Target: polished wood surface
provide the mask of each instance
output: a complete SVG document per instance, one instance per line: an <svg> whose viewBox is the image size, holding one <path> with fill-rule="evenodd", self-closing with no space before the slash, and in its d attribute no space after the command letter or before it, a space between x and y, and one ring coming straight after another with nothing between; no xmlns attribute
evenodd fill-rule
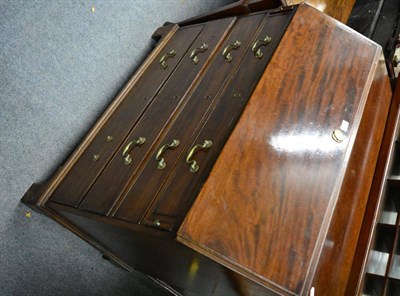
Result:
<svg viewBox="0 0 400 296"><path fill-rule="evenodd" d="M272 59L234 131L223 150L207 181L178 233L178 239L185 244L260 283L286 295L297 294L308 295L321 253L325 254L324 244L331 220L337 218L334 212L336 204L344 194L341 186L351 180L350 176L364 167L352 152L361 135L366 135L378 141L368 141L374 154L370 160L373 168L381 134L374 130L368 134L365 130L364 108L375 98L367 96L374 78L381 51L379 47L341 24L306 5L301 5ZM343 143L336 143L331 136L333 131L342 128L345 135ZM378 122L381 127L389 101L385 99L381 102L382 114ZM360 202L361 210L367 199L366 190L361 190ZM361 178L372 176L370 166L367 174L361 174Z"/></svg>
<svg viewBox="0 0 400 296"><path fill-rule="evenodd" d="M302 3L306 3L307 4L314 7L320 11L342 22L342 23L346 23L354 6L355 0L286 0L286 5L294 5Z"/></svg>

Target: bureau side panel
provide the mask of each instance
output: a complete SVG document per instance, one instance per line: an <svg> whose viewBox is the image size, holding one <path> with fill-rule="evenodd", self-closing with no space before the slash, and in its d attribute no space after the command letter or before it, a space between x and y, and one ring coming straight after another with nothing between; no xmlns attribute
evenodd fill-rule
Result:
<svg viewBox="0 0 400 296"><path fill-rule="evenodd" d="M384 189L387 181L388 173L388 169L393 161L393 152L395 148L396 135L398 130L399 120L400 88L400 83L398 83L391 104L389 114L387 120L382 142L372 183L361 229L355 253L346 291L346 295L358 295L361 288L362 279L367 260L368 250L371 247L372 239L378 216L382 209L382 204L385 190Z"/></svg>
<svg viewBox="0 0 400 296"><path fill-rule="evenodd" d="M138 271L162 281L180 293L185 296L257 296L261 295L268 296L278 296L268 291L263 287L231 271L175 241L173 234L142 226L134 225L89 213L83 214L79 210L52 202L46 204L48 211L60 217L59 221L64 226L68 227L103 253L104 258L108 258L118 264L122 264L125 268Z"/></svg>
<svg viewBox="0 0 400 296"><path fill-rule="evenodd" d="M357 136L341 190L324 244L312 284L315 288L316 295L344 295L363 219L381 144L392 94L383 55L382 54L377 68Z"/></svg>

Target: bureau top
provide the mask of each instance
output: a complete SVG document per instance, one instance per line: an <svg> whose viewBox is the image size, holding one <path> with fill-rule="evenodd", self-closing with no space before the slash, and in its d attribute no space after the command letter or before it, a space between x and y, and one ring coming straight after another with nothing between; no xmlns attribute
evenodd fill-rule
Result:
<svg viewBox="0 0 400 296"><path fill-rule="evenodd" d="M337 21L306 5L301 5L295 15L236 127L224 148L206 183L178 233L178 239L185 244L258 282L283 294L306 294L324 248L335 248L337 243L326 238L339 200L354 200L354 208L363 208L367 199L368 191L354 192L353 188L343 188L354 175L360 174L360 183L368 185L371 181L391 95L381 58L380 47ZM371 166L366 168L356 159L364 157L364 153L369 153ZM378 92L370 96L371 91ZM361 214L355 224L362 218Z"/></svg>

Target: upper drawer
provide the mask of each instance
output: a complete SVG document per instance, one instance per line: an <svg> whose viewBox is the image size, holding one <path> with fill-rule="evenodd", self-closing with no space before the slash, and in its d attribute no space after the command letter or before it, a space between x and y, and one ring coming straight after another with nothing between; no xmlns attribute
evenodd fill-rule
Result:
<svg viewBox="0 0 400 296"><path fill-rule="evenodd" d="M193 90L197 85L198 81L208 65L215 51L223 40L235 21L235 17L207 23L173 73L139 120L105 169L88 192L79 207L81 209L106 215L135 176L139 175L143 167L155 149L158 149L162 135L187 103Z"/></svg>

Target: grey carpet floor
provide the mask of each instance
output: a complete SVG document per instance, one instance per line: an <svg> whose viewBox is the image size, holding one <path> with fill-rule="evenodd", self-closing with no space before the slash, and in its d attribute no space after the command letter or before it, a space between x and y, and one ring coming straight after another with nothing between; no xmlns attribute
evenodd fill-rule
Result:
<svg viewBox="0 0 400 296"><path fill-rule="evenodd" d="M20 203L20 199L32 183L45 181L66 158L138 67L150 48L151 42L150 35L166 21L176 22L233 2L232 0L148 0L124 1L34 1L0 0L0 296L7 295L131 295L140 296L169 294L140 273L128 273L102 259L100 253L65 229L49 219L36 213L27 218L28 208Z"/></svg>

